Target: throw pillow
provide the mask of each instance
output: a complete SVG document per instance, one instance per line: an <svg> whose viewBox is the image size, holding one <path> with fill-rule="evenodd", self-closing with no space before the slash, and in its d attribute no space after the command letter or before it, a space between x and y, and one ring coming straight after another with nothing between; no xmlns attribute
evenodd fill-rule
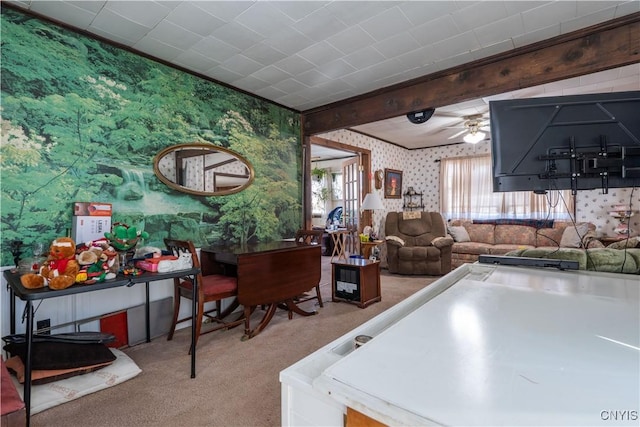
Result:
<svg viewBox="0 0 640 427"><path fill-rule="evenodd" d="M452 236L455 242L470 242L470 237L467 231L464 226L449 226L448 229L449 234Z"/></svg>
<svg viewBox="0 0 640 427"><path fill-rule="evenodd" d="M580 223L573 225L567 226L564 231L560 243L560 247L574 248L578 248L582 247L582 241L583 237L587 234L588 230L588 223Z"/></svg>
<svg viewBox="0 0 640 427"><path fill-rule="evenodd" d="M113 363L112 361L84 367L67 369L45 370L32 370L32 374L31 381L33 385L37 385L46 384L52 382L95 371ZM24 384L25 371L23 361L17 356L13 356L6 361L6 367L14 373L20 383Z"/></svg>
<svg viewBox="0 0 640 427"><path fill-rule="evenodd" d="M32 369L67 369L83 367L114 361L116 357L105 344L84 344L53 342L32 342ZM23 362L26 358L26 343L9 343L2 348L13 356L19 356Z"/></svg>

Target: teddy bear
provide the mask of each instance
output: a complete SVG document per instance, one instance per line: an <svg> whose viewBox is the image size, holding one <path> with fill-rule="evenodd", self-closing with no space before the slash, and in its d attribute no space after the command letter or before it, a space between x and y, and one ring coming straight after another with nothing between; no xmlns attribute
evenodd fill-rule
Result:
<svg viewBox="0 0 640 427"><path fill-rule="evenodd" d="M43 287L47 284L50 289L57 290L66 289L74 284L76 280L76 276L79 270L79 266L76 260L76 246L72 238L65 237L61 237L54 240L50 247L49 255L38 273L29 273L21 276L21 282L24 287L28 289L34 289Z"/></svg>

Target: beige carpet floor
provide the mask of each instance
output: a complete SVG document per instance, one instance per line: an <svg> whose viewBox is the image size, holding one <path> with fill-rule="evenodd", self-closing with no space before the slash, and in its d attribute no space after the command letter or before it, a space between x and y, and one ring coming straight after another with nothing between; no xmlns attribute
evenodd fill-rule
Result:
<svg viewBox="0 0 640 427"><path fill-rule="evenodd" d="M218 331L200 337L197 350L196 379L190 379L190 358L187 353L190 340L190 329L180 330L171 342L162 337L124 350L143 371L138 376L121 384L47 410L33 416L31 426L272 426L281 424L279 372L304 357L433 282L437 277L392 275L383 269L381 276L382 301L363 309L345 302L331 302L331 274L329 257L322 257L323 267L321 292L326 305L321 309L314 299L301 305L307 309L317 308L320 314L309 317L294 316L290 321L285 311L280 310L263 333L248 341L241 341L243 326L227 331ZM254 314L256 323L262 314L258 309Z"/></svg>

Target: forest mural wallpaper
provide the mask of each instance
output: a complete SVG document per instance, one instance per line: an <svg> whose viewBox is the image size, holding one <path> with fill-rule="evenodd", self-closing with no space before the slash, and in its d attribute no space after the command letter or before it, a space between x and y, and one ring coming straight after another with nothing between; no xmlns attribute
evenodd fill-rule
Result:
<svg viewBox="0 0 640 427"><path fill-rule="evenodd" d="M48 242L70 232L74 201L113 203L113 220L131 225L150 233L146 245L161 246L164 237L192 239L199 246L221 241L241 242L268 241L291 235L302 223L301 148L299 114L256 98L10 9L2 8L1 93L1 201L2 265L14 264L9 248L11 241L22 240L27 257L31 243L38 241ZM245 157L255 168L255 181L246 190L229 196L203 197L190 195L171 190L153 175L153 161L156 154L168 146L192 142L203 142L231 149Z"/></svg>

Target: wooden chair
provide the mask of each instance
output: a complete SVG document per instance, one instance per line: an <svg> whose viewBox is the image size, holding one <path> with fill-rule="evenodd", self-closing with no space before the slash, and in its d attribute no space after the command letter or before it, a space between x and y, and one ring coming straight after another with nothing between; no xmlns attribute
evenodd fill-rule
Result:
<svg viewBox="0 0 640 427"><path fill-rule="evenodd" d="M295 242L300 245L322 245L324 230L309 230L299 229L295 234ZM296 302L303 302L314 299L317 299L320 307L323 307L323 303L320 291L320 285L319 283L315 286L316 292L316 296L303 296L302 299L298 298ZM292 318L292 313L289 311L289 318Z"/></svg>
<svg viewBox="0 0 640 427"><path fill-rule="evenodd" d="M239 305L236 298L223 312L222 307L222 300L226 298L237 297L237 278L216 274L203 276L200 272L197 276L198 286L198 299L196 333L195 341L196 345L200 335L222 329L228 329L242 324L245 316L241 315L238 319L231 321L225 321L224 318L231 314ZM191 279L187 277L174 279L174 312L172 324L167 339L172 340L177 323L191 320L191 316L178 319L181 298L193 299L193 284ZM177 255L181 252L191 253L194 267L200 268L200 263L195 249L191 241L163 239L168 250ZM220 325L201 331L204 316ZM203 304L216 301L215 308L205 311ZM214 311L216 315L211 315Z"/></svg>

